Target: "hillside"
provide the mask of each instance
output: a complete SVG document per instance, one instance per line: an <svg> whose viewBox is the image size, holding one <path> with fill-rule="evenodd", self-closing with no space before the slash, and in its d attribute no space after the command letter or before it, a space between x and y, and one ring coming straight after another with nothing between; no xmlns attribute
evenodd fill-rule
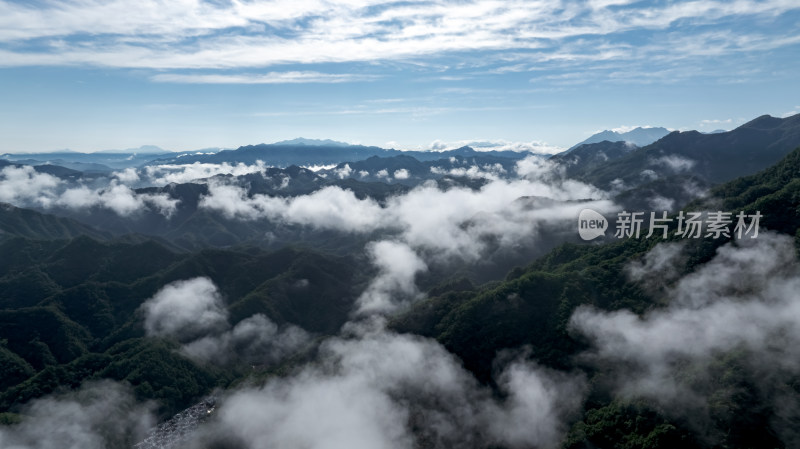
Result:
<svg viewBox="0 0 800 449"><path fill-rule="evenodd" d="M703 134L696 131L673 132L657 141L601 166L588 167L575 175L579 178L607 189L616 179L631 187L649 181L656 177L666 177L677 173L697 176L711 183L720 183L764 169L776 163L800 144L800 114L781 119L769 116L761 116L731 131L713 134Z"/></svg>
<svg viewBox="0 0 800 449"><path fill-rule="evenodd" d="M0 240L15 237L23 237L38 240L49 240L68 239L82 235L87 235L99 239L109 238L109 234L98 231L77 221L48 214L44 214L28 209L18 208L6 203L0 203Z"/></svg>
<svg viewBox="0 0 800 449"><path fill-rule="evenodd" d="M179 341L147 337L142 326L142 304L167 283L204 276L216 284L229 310L231 326L258 313L280 326L297 325L315 334L323 335L335 332L346 321L359 280L353 260L288 248L274 253L252 250L246 252L209 250L193 254L177 254L152 241L137 243L99 242L88 237L79 237L72 240L37 241L17 238L0 243L0 253L16 255L0 261L0 356L4 370L0 387L0 411L18 411L19 405L33 398L51 393L61 386L76 386L90 379L108 378L129 381L140 399L159 399L164 413L173 414L217 386L223 386L244 373L239 365L223 370L189 359L179 353Z"/></svg>

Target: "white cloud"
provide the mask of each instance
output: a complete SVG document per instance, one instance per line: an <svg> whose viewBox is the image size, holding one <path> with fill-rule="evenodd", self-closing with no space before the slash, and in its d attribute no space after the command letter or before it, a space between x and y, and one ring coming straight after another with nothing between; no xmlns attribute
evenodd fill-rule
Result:
<svg viewBox="0 0 800 449"><path fill-rule="evenodd" d="M569 322L573 331L589 337L594 347L586 356L596 364L613 370L611 377L618 394L626 398L644 397L657 402L671 414L684 417L705 432L704 426L713 427L708 415L709 394L720 388L719 379L711 378L710 364L718 357L735 353L744 363L744 373L767 404L771 401L777 412L771 424L787 443L800 441L800 435L793 424L800 414L800 399L796 394L788 395L781 392L781 383L789 382L800 374L800 330L796 318L800 313L800 302L796 293L800 287L800 271L792 237L764 232L755 239L746 239L724 245L713 259L679 280L672 282L687 260L680 247L673 244L660 244L646 256L643 264L636 262L629 269L635 280L651 287L656 283L670 301L666 307L656 308L641 316L626 310L606 312L587 307L577 309ZM731 392L715 391L717 395Z"/></svg>
<svg viewBox="0 0 800 449"><path fill-rule="evenodd" d="M11 166L6 166L0 172L0 201L10 203L16 205L23 205L30 203L40 206L47 207L51 205L56 199L55 189L61 184L61 180L51 175L37 172L30 166L23 166L19 167Z"/></svg>
<svg viewBox="0 0 800 449"><path fill-rule="evenodd" d="M531 156L516 162L515 166L516 172L520 177L533 180L550 180L554 178L563 178L565 169L561 166L547 159L540 157Z"/></svg>
<svg viewBox="0 0 800 449"><path fill-rule="evenodd" d="M218 365L224 365L235 362L241 362L253 365L267 365L277 362L308 344L310 340L310 335L298 326L288 325L281 328L262 314L257 314L241 321L232 328L221 333L210 333L183 345L181 352L196 361Z"/></svg>
<svg viewBox="0 0 800 449"><path fill-rule="evenodd" d="M345 164L344 166L339 169L334 170L334 174L340 179L344 179L348 177L353 173L353 169L348 165L350 164Z"/></svg>
<svg viewBox="0 0 800 449"><path fill-rule="evenodd" d="M114 173L114 178L106 188L92 189L84 185L69 188L67 183L49 174L36 172L32 166L7 166L0 171L0 202L7 202L20 207L41 207L45 208L64 207L75 209L87 209L93 207L107 208L122 216L130 216L151 207L168 218L176 209L178 201L165 194L139 194L119 182L121 178L132 180L135 172L127 171Z"/></svg>
<svg viewBox="0 0 800 449"><path fill-rule="evenodd" d="M534 243L540 226L569 221L576 217L582 205L606 211L614 208L606 193L586 184L563 178L563 171L543 158L532 156L520 162L516 170L527 178L512 180L494 179L477 190L454 186L442 189L434 182L425 183L404 194L389 197L381 204L369 198L358 199L352 191L330 185L310 194L287 198L248 194L243 187L214 183L209 186L209 194L201 199L200 207L216 210L228 217L251 220L263 218L324 229L363 233L384 232L416 250L428 252L438 259L458 258L464 260L476 260L480 258L489 238L505 247ZM547 198L549 203L532 207L516 200L525 197ZM573 201L595 199L588 204Z"/></svg>
<svg viewBox="0 0 800 449"><path fill-rule="evenodd" d="M629 132L637 128L641 128L645 129L649 128L653 128L653 126L649 125L630 126L624 125L622 126L610 129L611 131L622 134L625 133ZM595 131L597 132L595 133L599 132L601 131Z"/></svg>
<svg viewBox="0 0 800 449"><path fill-rule="evenodd" d="M120 171L112 173L112 177L116 178L121 182L125 184L132 184L138 182L140 178L136 168L130 167Z"/></svg>
<svg viewBox="0 0 800 449"><path fill-rule="evenodd" d="M436 139L426 147L422 148L415 148L416 150L447 151L467 146L471 147L476 151L503 151L526 152L541 154L556 154L565 150L565 148L539 141L521 142L514 142L503 140L466 140L452 141L448 142Z"/></svg>
<svg viewBox="0 0 800 449"><path fill-rule="evenodd" d="M675 207L675 199L666 197L657 194L648 198L648 203L652 211L662 211L673 212Z"/></svg>
<svg viewBox="0 0 800 449"><path fill-rule="evenodd" d="M186 183L197 180L213 177L219 175L229 174L235 176L240 176L253 173L264 173L267 167L264 162L259 160L254 165L247 165L243 163L238 163L234 165L224 162L220 164L195 162L191 164L164 164L144 167L144 172L150 184L162 186L172 183Z"/></svg>
<svg viewBox="0 0 800 449"><path fill-rule="evenodd" d="M701 125L699 126L720 125L729 125L733 123L733 119L728 118L730 119L705 119L701 120Z"/></svg>
<svg viewBox="0 0 800 449"><path fill-rule="evenodd" d="M329 164L325 165L318 165L304 166L302 167L310 170L316 172L323 170L329 170L335 168L337 164Z"/></svg>
<svg viewBox="0 0 800 449"><path fill-rule="evenodd" d="M130 216L143 211L149 206L155 209L164 216L169 217L173 214L177 207L179 200L171 198L166 194L138 194L127 186L112 181L107 188L94 190L84 186L66 189L54 203L56 205L76 209L86 209L97 206L109 209L122 216Z"/></svg>
<svg viewBox="0 0 800 449"><path fill-rule="evenodd" d="M466 167L454 167L447 169L434 166L430 168L430 171L435 174L465 177L476 179L482 178L492 180L498 180L508 172L498 163L496 164L485 164L482 166L474 165ZM451 162L455 162L455 158L452 158Z"/></svg>
<svg viewBox="0 0 800 449"><path fill-rule="evenodd" d="M20 415L22 422L12 426L0 426L0 446L11 449L43 449L66 448L101 449L116 447L131 447L143 437L148 429L154 422L152 406L137 403L130 386L106 380L102 381L86 383L76 391L64 394L53 395L37 399L24 406Z"/></svg>
<svg viewBox="0 0 800 449"><path fill-rule="evenodd" d="M580 407L585 389L584 381L579 376L559 375L521 360L507 366L497 382L507 398L502 402L463 369L460 362L435 341L409 335L399 335L354 324L350 327L357 333L356 338L339 337L326 340L319 351L319 363L306 367L291 377L270 379L262 388L246 388L235 392L220 402L216 418L197 439L210 442L233 434L247 447L344 447L358 449L384 448L389 449L417 447L425 439L446 447L483 447L497 445L511 448L538 447L556 447L564 433L568 417Z"/></svg>
<svg viewBox="0 0 800 449"><path fill-rule="evenodd" d="M299 1L281 0L266 4L244 1L225 4L194 1L167 4L154 0L141 1L133 12L126 1L70 0L29 5L6 1L0 2L0 41L10 44L0 54L4 66L74 64L163 69L252 68L276 65L409 59L452 52L489 50L494 51L513 50L527 58L572 60L576 58L623 58L632 53L629 48L603 49L607 35L635 30L664 30L677 23L705 24L743 17L772 18L799 7L793 2L781 0L727 2L722 0L656 5L611 1L564 5L560 2L522 1L479 1L464 3L454 1L388 4L382 1ZM689 56L721 52L763 50L798 42L791 36L780 39L743 38L740 34L709 41L710 45L691 45L671 50L665 43L658 51ZM286 75L207 75L161 74L161 80L185 82L270 82ZM45 42L34 51L18 43ZM322 81L337 80L336 75L323 75ZM289 80L303 78L289 75Z"/></svg>
<svg viewBox="0 0 800 449"><path fill-rule="evenodd" d="M372 199L359 200L352 191L335 186L329 186L309 194L290 198L272 197L260 194L248 197L245 190L239 187L211 182L209 186L209 194L201 198L199 205L201 207L219 211L229 218L249 219L251 220L263 217L288 221L299 224L314 226L325 229L335 229L347 232L359 232L373 230L383 225L382 207Z"/></svg>
<svg viewBox="0 0 800 449"><path fill-rule="evenodd" d="M377 79L377 76L371 75L341 74L330 74L315 72L294 72L270 72L266 74L243 74L231 75L209 74L162 74L154 75L151 79L157 82L201 84L286 84L309 83L342 83L362 81L371 81Z"/></svg>
<svg viewBox="0 0 800 449"><path fill-rule="evenodd" d="M659 177L657 173L653 170L649 169L645 169L640 172L640 176L643 180L648 181L656 180Z"/></svg>
<svg viewBox="0 0 800 449"><path fill-rule="evenodd" d="M651 290L663 288L678 278L679 271L685 262L685 242L678 242L676 243L662 243L657 245L645 255L642 260L635 260L626 265L625 269L629 276L633 281L641 283Z"/></svg>
<svg viewBox="0 0 800 449"><path fill-rule="evenodd" d="M420 294L417 289L414 279L417 274L427 270L427 264L409 247L403 243L388 241L380 241L369 245L368 250L373 262L379 269L379 273L357 300L358 313L388 313L407 302L416 299Z"/></svg>
<svg viewBox="0 0 800 449"><path fill-rule="evenodd" d="M148 335L163 336L171 336L187 341L227 326L227 312L219 292L217 288L209 278L203 277L199 277L191 279L173 282L165 286L141 306L144 313L144 326Z"/></svg>
<svg viewBox="0 0 800 449"><path fill-rule="evenodd" d="M800 113L800 106L795 106L793 110L788 111L781 114L780 115L781 118L786 118L797 114Z"/></svg>
<svg viewBox="0 0 800 449"><path fill-rule="evenodd" d="M407 169L401 169L394 171L393 176L395 179L402 180L408 179L410 175Z"/></svg>
<svg viewBox="0 0 800 449"><path fill-rule="evenodd" d="M667 167L673 171L678 173L688 171L692 169L696 163L696 161L679 155L671 154L672 155L667 155L651 160L651 165L662 165Z"/></svg>

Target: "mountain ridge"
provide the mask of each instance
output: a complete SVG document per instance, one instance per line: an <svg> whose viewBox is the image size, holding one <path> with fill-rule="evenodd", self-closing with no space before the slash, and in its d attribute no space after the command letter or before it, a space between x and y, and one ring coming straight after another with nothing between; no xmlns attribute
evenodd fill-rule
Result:
<svg viewBox="0 0 800 449"><path fill-rule="evenodd" d="M569 153L584 144L599 143L603 141L617 142L621 141L628 142L640 147L652 143L670 133L668 129L661 127L637 127L629 131L623 132L619 132L611 130L605 130L594 134L588 138L574 145L561 154Z"/></svg>

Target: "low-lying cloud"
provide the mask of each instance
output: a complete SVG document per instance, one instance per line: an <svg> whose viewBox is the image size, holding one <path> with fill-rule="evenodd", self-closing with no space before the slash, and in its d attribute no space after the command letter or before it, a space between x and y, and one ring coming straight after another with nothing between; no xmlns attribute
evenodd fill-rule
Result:
<svg viewBox="0 0 800 449"><path fill-rule="evenodd" d="M144 327L147 335L174 338L182 343L181 352L195 361L217 365L226 365L234 363L245 363L255 365L265 365L275 363L298 350L310 341L311 335L294 325L278 326L263 314L256 314L241 321L231 328L223 299L216 285L208 277L199 277L191 279L176 281L166 285L140 307L144 314Z"/></svg>
<svg viewBox="0 0 800 449"><path fill-rule="evenodd" d="M0 201L10 203L16 205L28 203L44 207L50 206L55 200L54 189L61 184L61 180L49 174L41 173L36 172L34 168L30 166L24 166L20 167L12 166L7 166L0 171Z"/></svg>
<svg viewBox="0 0 800 449"><path fill-rule="evenodd" d="M785 388L788 382L800 374L800 328L797 318L800 314L800 273L792 237L766 233L755 239L742 240L722 246L714 259L679 280L665 291L670 304L641 316L626 310L606 312L587 307L580 307L571 318L570 325L573 331L589 338L595 348L586 355L589 360L612 371L616 393L627 398L643 397L656 402L674 415L685 417L699 427L711 427L709 404L711 394L733 394L719 390L719 379L709 378L711 363L726 354L735 354L745 362L745 374L765 403L772 404L776 414L771 423L788 447L800 443L800 435L793 423L800 418L800 395ZM636 278L648 284L666 267L668 273L675 273L673 266L680 266L682 258L679 245L670 244L656 249L646 256L644 263L633 265L630 271Z"/></svg>
<svg viewBox="0 0 800 449"><path fill-rule="evenodd" d="M507 397L501 401L462 368L460 362L435 341L415 336L394 334L377 325L361 324L351 325L352 336L328 339L320 348L318 362L305 367L290 377L272 379L262 387L244 389L234 392L222 401L216 419L198 436L195 447L210 447L216 441L236 442L237 447L344 447L359 449L418 447L424 440L426 447L479 447L498 443L511 448L539 447L553 448L558 446L565 430L567 421L581 406L586 384L581 376L556 373L521 360L511 363L498 377L500 387Z"/></svg>
<svg viewBox="0 0 800 449"><path fill-rule="evenodd" d="M497 163L495 164L473 165L465 167L452 167L448 168L438 167L435 166L430 168L431 173L439 175L445 175L463 177L467 177L473 179L486 179L495 181L507 174L507 171L501 164ZM456 158L452 158L453 162Z"/></svg>
<svg viewBox="0 0 800 449"><path fill-rule="evenodd" d="M521 142L514 142L503 140L472 140L450 141L435 140L428 145L425 149L433 151L445 151L457 149L465 146L469 146L477 151L498 151L529 152L539 154L556 154L564 151L564 148L539 141Z"/></svg>
<svg viewBox="0 0 800 449"><path fill-rule="evenodd" d="M690 159L678 155L672 154L670 155L666 155L651 161L652 165L664 166L677 173L685 172L691 170L695 165L697 161Z"/></svg>
<svg viewBox="0 0 800 449"><path fill-rule="evenodd" d="M223 332L210 334L185 344L182 348L183 354L196 361L218 365L226 365L238 362L254 365L270 365L276 363L307 345L311 339L310 334L295 325L288 325L281 328L262 314L256 314L239 322L231 329Z"/></svg>
<svg viewBox="0 0 800 449"><path fill-rule="evenodd" d="M190 164L165 164L149 166L140 171L139 175L148 185L161 186L173 183L179 184L209 178L220 175L225 175L240 176L255 173L264 173L267 167L264 162L259 160L255 164L249 165L242 163L232 164L225 162L219 164L213 163L203 163L197 162Z"/></svg>
<svg viewBox="0 0 800 449"><path fill-rule="evenodd" d="M414 281L416 274L427 270L427 265L411 248L402 243L390 241L381 241L369 244L368 251L373 263L380 271L357 300L358 313L390 313L403 304L418 298L420 294Z"/></svg>
<svg viewBox="0 0 800 449"><path fill-rule="evenodd" d="M260 194L250 195L245 187L221 183L209 183L209 194L201 198L200 207L218 211L228 218L249 220L266 219L316 228L358 233L386 232L417 251L423 251L439 259L457 258L472 262L480 258L490 240L506 247L531 243L542 225L567 222L576 218L580 209L590 207L600 211L612 211L615 207L606 193L586 184L565 178L557 166L541 158L532 157L519 162L515 170L520 179L490 181L478 189L456 186L443 188L430 180L407 193L390 197L381 203L369 197L359 198L351 191L335 186L325 187L310 194L294 197L277 197ZM547 199L547 201L531 202L517 201L526 198Z"/></svg>
<svg viewBox="0 0 800 449"><path fill-rule="evenodd" d="M107 380L96 382L90 382L73 392L36 399L24 407L21 414L23 418L20 424L9 426L0 426L0 447L11 449L55 449L70 448L93 449L125 449L130 448L143 437L154 422L151 404L138 403L134 398L131 388L127 385Z"/></svg>
<svg viewBox="0 0 800 449"><path fill-rule="evenodd" d="M382 227L383 210L377 202L369 198L359 200L352 191L335 186L326 187L307 195L287 198L260 194L248 196L246 188L220 183L210 183L208 196L201 197L199 207L218 211L228 218L250 220L265 218L326 229L333 229L346 232L367 232Z"/></svg>
<svg viewBox="0 0 800 449"><path fill-rule="evenodd" d="M75 210L83 210L97 207L111 210L121 216L130 216L145 210L153 210L169 218L175 211L179 201L164 193L138 193L119 181L134 179L135 172L125 171L116 173L107 186L100 188L91 188L85 185L73 185L49 174L36 172L32 166L6 166L0 173L0 201L7 202L19 207L64 208Z"/></svg>
<svg viewBox="0 0 800 449"><path fill-rule="evenodd" d="M137 193L125 185L112 182L107 188L99 189L91 189L85 186L66 189L53 204L72 209L86 209L94 207L99 207L109 209L121 216L130 216L148 208L156 211L169 218L175 211L179 200L172 198L166 194L141 194Z"/></svg>
<svg viewBox="0 0 800 449"><path fill-rule="evenodd" d="M166 285L152 297L143 303L141 307L144 313L144 327L148 335L161 336L172 336L185 341L227 327L227 312L219 291L212 281L205 277L198 277L193 279L176 281Z"/></svg>

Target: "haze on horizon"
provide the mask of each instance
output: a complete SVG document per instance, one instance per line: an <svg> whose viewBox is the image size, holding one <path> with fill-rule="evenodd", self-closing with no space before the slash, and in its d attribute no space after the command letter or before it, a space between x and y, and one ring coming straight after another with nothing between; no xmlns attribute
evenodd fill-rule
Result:
<svg viewBox="0 0 800 449"><path fill-rule="evenodd" d="M41 152L66 148L86 152L154 145L174 151L246 145L304 137L405 149L448 147L479 141L491 146L549 152L567 148L599 130L651 125L683 130L731 129L761 114L787 116L800 110L797 82L800 3L784 0L634 1L630 0L415 2L358 1L186 2L73 0L30 2L3 0L0 9L0 152Z"/></svg>

